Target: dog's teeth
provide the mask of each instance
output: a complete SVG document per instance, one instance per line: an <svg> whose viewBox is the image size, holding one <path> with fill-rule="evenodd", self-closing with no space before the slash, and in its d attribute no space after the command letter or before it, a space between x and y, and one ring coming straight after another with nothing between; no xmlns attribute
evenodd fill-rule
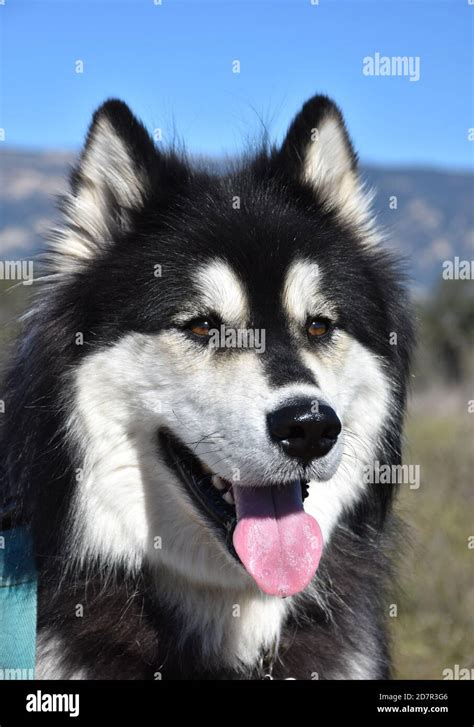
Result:
<svg viewBox="0 0 474 727"><path fill-rule="evenodd" d="M229 491L227 491L223 496L222 494L222 499L226 502L231 505L234 505L235 503L234 498L231 492Z"/></svg>
<svg viewBox="0 0 474 727"><path fill-rule="evenodd" d="M225 489L225 485L221 478L217 475L213 475L211 480L214 487L218 489L219 490L223 490Z"/></svg>

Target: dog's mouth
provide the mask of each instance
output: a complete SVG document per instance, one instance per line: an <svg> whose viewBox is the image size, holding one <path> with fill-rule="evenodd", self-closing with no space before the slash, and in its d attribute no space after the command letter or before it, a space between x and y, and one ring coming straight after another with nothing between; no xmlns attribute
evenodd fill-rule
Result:
<svg viewBox="0 0 474 727"><path fill-rule="evenodd" d="M199 508L208 518L223 531L227 539L230 551L236 556L232 543L232 535L237 521L235 503L232 492L232 484L211 472L191 450L168 431L161 430L159 434L160 443L165 456L167 465L179 474L181 480Z"/></svg>
<svg viewBox="0 0 474 727"><path fill-rule="evenodd" d="M313 577L318 565L322 550L322 535L317 521L303 510L303 502L308 494L308 484L305 480L267 485L246 486L228 481L214 473L183 443L169 431L160 430L159 441L168 467L177 473L200 512L217 527L225 541L230 553L241 563L263 591L272 595L287 596L302 591Z"/></svg>

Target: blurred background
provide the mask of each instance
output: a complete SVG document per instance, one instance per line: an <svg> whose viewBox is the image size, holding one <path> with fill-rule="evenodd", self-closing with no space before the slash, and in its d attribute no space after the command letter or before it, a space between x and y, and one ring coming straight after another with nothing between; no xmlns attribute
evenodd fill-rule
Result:
<svg viewBox="0 0 474 727"><path fill-rule="evenodd" d="M403 487L398 507L409 526L406 548L399 564L400 586L391 611L397 678L441 679L445 669L474 669L473 628L474 598L473 564L474 510L473 270L474 222L473 6L466 0L376 0L255 0L249 1L161 0L59 0L48 2L9 0L0 6L0 261L31 260L40 251L57 216L54 197L65 189L69 167L80 147L94 108L109 96L124 98L156 137L158 145L184 139L190 153L212 157L229 156L260 139L264 128L277 143L302 103L316 92L328 93L341 107L360 157L364 178L376 188L375 208L390 244L404 256L419 325L419 337L406 430L405 462L420 465L420 488ZM0 364L14 335L19 315L33 289L0 279ZM419 64L419 75L365 75L366 59L377 55L409 57Z"/></svg>

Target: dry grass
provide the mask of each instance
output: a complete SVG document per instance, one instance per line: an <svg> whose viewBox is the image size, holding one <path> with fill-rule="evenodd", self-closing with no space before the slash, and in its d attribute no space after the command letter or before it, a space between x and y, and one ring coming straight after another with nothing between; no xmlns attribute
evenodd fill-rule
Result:
<svg viewBox="0 0 474 727"><path fill-rule="evenodd" d="M474 536L474 446L474 413L468 414L467 396L450 394L448 407L443 411L440 404L449 400L434 394L430 405L428 397L413 403L407 427L407 443L405 461L420 465L421 483L419 490L402 487L399 509L411 529L411 541L407 547L407 556L399 568L403 591L398 610L398 617L393 619L393 631L396 655L397 677L404 679L441 679L443 670L457 664L463 667L474 668L473 614L474 610L474 549L468 548L468 538Z"/></svg>

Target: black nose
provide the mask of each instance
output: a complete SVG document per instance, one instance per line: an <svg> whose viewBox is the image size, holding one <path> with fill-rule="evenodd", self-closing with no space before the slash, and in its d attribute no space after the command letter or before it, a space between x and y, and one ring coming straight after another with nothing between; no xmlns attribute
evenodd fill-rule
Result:
<svg viewBox="0 0 474 727"><path fill-rule="evenodd" d="M317 405L314 400L299 400L279 409L267 415L267 424L270 435L273 441L277 442L287 455L299 459L306 465L313 459L326 455L334 445L341 430L341 422L333 409L325 405Z"/></svg>

